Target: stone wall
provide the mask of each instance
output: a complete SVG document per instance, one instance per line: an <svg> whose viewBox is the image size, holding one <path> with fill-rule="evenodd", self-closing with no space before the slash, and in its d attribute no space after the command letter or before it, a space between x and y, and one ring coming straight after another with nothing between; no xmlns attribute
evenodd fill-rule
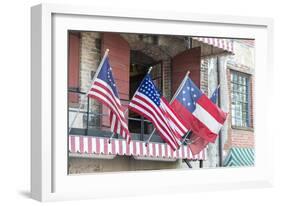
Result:
<svg viewBox="0 0 281 206"><path fill-rule="evenodd" d="M255 104L254 99L254 83L255 75L254 71L255 67L254 61L255 57L254 41L246 40L238 40L234 42L234 51L235 55L231 56L231 57L227 63L227 68L228 90L231 95L231 71L237 71L248 75L250 82L250 123L250 128L236 128L231 125L231 112L229 112L228 123L228 138L224 146L224 149L227 150L231 147L248 147L253 148L255 144L254 137L254 108ZM231 98L229 94L229 108L231 108Z"/></svg>
<svg viewBox="0 0 281 206"><path fill-rule="evenodd" d="M91 81L95 72L99 65L101 58L101 48L100 44L101 34L97 32L81 32L80 35L81 35L80 58L80 90L86 92L88 91L90 87ZM101 107L100 103L94 100L90 99L90 111L96 113L100 113L101 111ZM97 125L97 127L100 123L100 119L99 116L92 116L90 124L93 125ZM85 107L88 105L84 103Z"/></svg>
<svg viewBox="0 0 281 206"><path fill-rule="evenodd" d="M172 162L159 161L145 160L136 160L132 158L134 157L122 156L123 157L118 156L113 159L94 159L74 157L70 157L69 160L69 173L72 174L84 173L103 172L110 172L115 171L113 172L122 171L128 171L149 170L170 169L174 169L179 168L179 165L181 160L179 160Z"/></svg>

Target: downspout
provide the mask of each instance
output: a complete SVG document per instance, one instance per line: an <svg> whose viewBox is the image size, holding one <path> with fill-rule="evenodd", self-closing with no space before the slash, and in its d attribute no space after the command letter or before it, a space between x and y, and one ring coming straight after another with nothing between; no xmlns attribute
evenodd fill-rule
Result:
<svg viewBox="0 0 281 206"><path fill-rule="evenodd" d="M223 165L223 150L222 137L222 133L220 130L218 140L218 147L219 163L219 167L222 167ZM220 62L221 64L219 56L217 56L217 85L220 85L221 84L220 75L220 71L221 67ZM220 90L218 94L218 98L217 102L219 107L221 108L221 93Z"/></svg>

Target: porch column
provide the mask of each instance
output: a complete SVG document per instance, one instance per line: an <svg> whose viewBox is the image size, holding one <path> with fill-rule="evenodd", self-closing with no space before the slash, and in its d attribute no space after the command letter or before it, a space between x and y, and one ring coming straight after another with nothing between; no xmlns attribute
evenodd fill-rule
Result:
<svg viewBox="0 0 281 206"><path fill-rule="evenodd" d="M222 110L226 112L230 112L229 108L230 102L230 94L228 86L229 82L228 83L227 72L227 62L229 57L227 56L221 56L218 58L219 64L219 68L220 88L220 96L221 94L220 102L220 106ZM229 123L231 120L228 118L224 125L224 126L221 131L221 135L222 147L224 148L224 146L226 142L228 137L228 133ZM222 155L223 153L223 161L226 155L224 150L223 149Z"/></svg>

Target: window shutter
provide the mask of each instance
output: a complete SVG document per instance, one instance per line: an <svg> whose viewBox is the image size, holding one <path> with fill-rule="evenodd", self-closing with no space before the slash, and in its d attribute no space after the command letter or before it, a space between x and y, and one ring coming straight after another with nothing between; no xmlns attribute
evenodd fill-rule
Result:
<svg viewBox="0 0 281 206"><path fill-rule="evenodd" d="M68 64L69 69L68 70L68 88L74 90L79 89L79 77L80 57L80 38L79 34L71 33L69 33L69 39ZM69 102L72 103L78 103L79 97L80 96L75 93L71 93L70 91L69 96Z"/></svg>
<svg viewBox="0 0 281 206"><path fill-rule="evenodd" d="M183 79L188 70L190 71L190 72L189 76L196 85L200 88L200 74L201 54L201 49L200 47L196 47L185 51L178 54L172 59L172 96L173 96Z"/></svg>
<svg viewBox="0 0 281 206"><path fill-rule="evenodd" d="M116 82L117 87L121 101L122 105L126 105L121 108L125 111L126 108L127 110L127 106L129 98L129 83L130 61L130 48L128 42L123 39L119 34L113 33L103 33L102 38L102 54L103 56L105 50L109 48L109 58L110 64L112 68L114 78ZM102 126L110 126L108 116L103 116L102 119ZM102 106L102 113L104 114L108 114L109 112L108 108L104 106ZM127 116L128 112L126 115L127 120ZM126 100L128 101L123 101Z"/></svg>

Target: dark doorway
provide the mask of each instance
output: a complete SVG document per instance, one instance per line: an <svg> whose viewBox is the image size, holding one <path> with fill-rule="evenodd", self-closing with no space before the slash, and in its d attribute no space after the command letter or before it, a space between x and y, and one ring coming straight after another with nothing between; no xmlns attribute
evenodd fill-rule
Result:
<svg viewBox="0 0 281 206"><path fill-rule="evenodd" d="M160 61L156 61L152 58L140 51L133 50L131 51L130 68L130 89L129 93L130 95L130 99L131 99L138 88L141 82L147 73L150 67L153 66L153 69L150 74L160 92L162 92L162 62ZM129 111L129 129L131 133L132 133L140 134L140 140L143 140L143 135L151 133L153 129L153 125L148 121L138 114L131 111Z"/></svg>

